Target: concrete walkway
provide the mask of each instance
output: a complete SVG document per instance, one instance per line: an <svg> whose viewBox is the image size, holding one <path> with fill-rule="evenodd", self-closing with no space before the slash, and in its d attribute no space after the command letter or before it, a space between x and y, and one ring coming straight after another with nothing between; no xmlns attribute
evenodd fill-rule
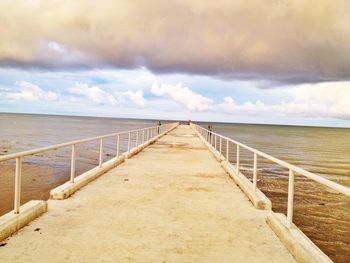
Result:
<svg viewBox="0 0 350 263"><path fill-rule="evenodd" d="M188 126L180 126L140 153L88 185L66 200L60 201L50 200L48 212L7 240L6 246L0 247L0 262L294 262L293 258L265 222L266 211L256 210L225 172L197 136L185 136L194 133Z"/></svg>

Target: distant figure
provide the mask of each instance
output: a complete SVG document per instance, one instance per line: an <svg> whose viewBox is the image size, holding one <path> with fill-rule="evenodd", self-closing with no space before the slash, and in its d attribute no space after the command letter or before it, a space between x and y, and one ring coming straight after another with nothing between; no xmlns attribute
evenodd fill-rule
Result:
<svg viewBox="0 0 350 263"><path fill-rule="evenodd" d="M159 135L160 133L160 131L161 121L158 121L157 127L157 131Z"/></svg>
<svg viewBox="0 0 350 263"><path fill-rule="evenodd" d="M191 123L191 120L188 120L188 125L192 124Z"/></svg>
<svg viewBox="0 0 350 263"><path fill-rule="evenodd" d="M208 131L207 140L210 141L211 141L212 133L213 128L212 127L211 125L208 125Z"/></svg>

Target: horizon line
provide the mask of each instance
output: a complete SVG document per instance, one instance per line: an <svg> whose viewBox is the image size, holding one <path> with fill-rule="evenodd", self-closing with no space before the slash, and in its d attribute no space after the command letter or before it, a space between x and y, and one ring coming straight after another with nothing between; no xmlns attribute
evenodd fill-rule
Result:
<svg viewBox="0 0 350 263"><path fill-rule="evenodd" d="M343 126L309 125L286 124L272 123L258 123L250 122L252 123L244 122L235 122L215 121L205 120L173 119L162 119L135 117L131 117L127 118L123 117L110 117L106 116L86 115L63 114L47 113L48 114L42 113L20 112L12 112L0 111L0 114L6 114L29 115L41 115L46 116L69 117L74 117L93 118L116 119L121 119L125 120L129 119L134 120L157 121L161 120L162 121L168 121L189 122L187 121L202 123L213 123L222 124L245 125L255 125L278 126L295 127L318 128L322 128L343 129L350 129L350 127Z"/></svg>

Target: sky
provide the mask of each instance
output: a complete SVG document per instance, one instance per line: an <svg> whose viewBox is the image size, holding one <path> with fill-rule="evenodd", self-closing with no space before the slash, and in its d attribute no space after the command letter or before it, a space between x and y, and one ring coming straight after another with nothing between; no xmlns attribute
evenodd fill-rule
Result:
<svg viewBox="0 0 350 263"><path fill-rule="evenodd" d="M350 127L350 2L345 0L287 0L219 0L213 1L191 0L158 1L66 0L1 0L0 5L0 112L31 113L109 117L192 120L249 123Z"/></svg>

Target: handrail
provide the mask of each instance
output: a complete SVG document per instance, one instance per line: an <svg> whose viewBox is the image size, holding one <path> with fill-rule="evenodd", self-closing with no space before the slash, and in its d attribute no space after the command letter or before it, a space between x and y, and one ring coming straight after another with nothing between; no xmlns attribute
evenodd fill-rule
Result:
<svg viewBox="0 0 350 263"><path fill-rule="evenodd" d="M71 169L70 182L74 184L75 172L76 145L92 141L99 140L99 162L98 167L103 167L103 152L104 146L103 141L104 139L116 136L116 157L118 158L120 155L120 136L128 133L128 145L127 152L130 152L133 147L131 147L131 140L132 134L135 134L135 147L147 142L155 138L159 135L165 133L169 131L178 125L178 122L175 123L169 123L162 125L153 126L144 128L125 131L87 138L54 145L34 149L6 155L0 156L0 162L9 160L14 159L16 160L15 177L14 206L14 213L19 215L20 211L21 187L22 167L23 157L30 155L34 155L40 153L58 149L66 147L71 146Z"/></svg>
<svg viewBox="0 0 350 263"><path fill-rule="evenodd" d="M68 142L39 148L34 149L20 152L11 154L4 155L0 156L0 162L25 156L32 155L52 150L56 150L60 148L63 148L68 146L75 145L100 139L102 139L124 134L131 133L139 131L154 129L158 127L158 126L153 126L145 128L131 130L129 131L125 131L114 133L98 136Z"/></svg>
<svg viewBox="0 0 350 263"><path fill-rule="evenodd" d="M228 161L228 157L229 141L237 146L236 154L237 152L236 167L236 172L239 173L239 160L240 162L239 148L241 147L253 153L254 154L253 183L253 191L255 192L257 188L257 156L260 156L284 167L289 169L288 201L287 214L287 221L288 227L292 226L293 209L294 195L294 174L296 173L317 182L334 190L349 197L350 197L350 188L334 182L319 175L310 172L304 169L274 157L270 155L253 148L227 137L211 131L198 125L191 123L191 126L196 130L203 140L204 140L224 158ZM226 140L226 159L222 153L222 140ZM217 138L219 138L219 152L217 149Z"/></svg>

